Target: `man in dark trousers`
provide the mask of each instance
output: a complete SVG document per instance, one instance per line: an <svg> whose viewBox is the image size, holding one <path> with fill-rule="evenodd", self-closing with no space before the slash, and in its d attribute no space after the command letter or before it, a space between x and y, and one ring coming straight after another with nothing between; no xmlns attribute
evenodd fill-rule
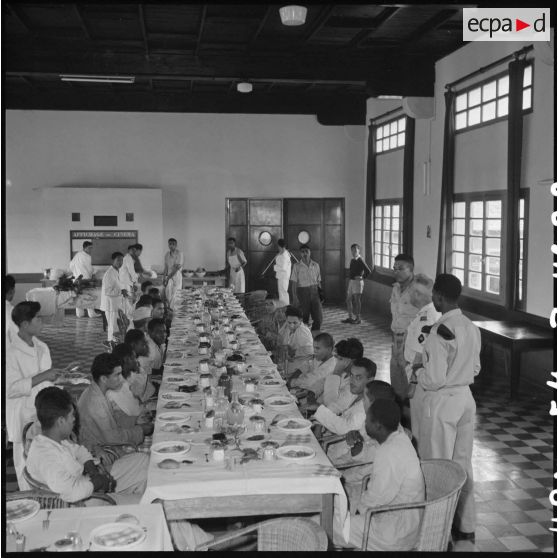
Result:
<svg viewBox="0 0 558 558"><path fill-rule="evenodd" d="M349 268L349 280L346 301L348 314L348 318L342 321L343 323L356 324L361 324L361 301L364 284L364 279L372 272L363 259L360 253L360 246L356 243L351 245L352 257Z"/></svg>

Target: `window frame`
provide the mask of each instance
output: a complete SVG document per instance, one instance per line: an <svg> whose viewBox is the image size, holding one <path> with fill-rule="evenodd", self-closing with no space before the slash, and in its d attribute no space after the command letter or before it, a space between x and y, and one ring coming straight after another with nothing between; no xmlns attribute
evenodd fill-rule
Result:
<svg viewBox="0 0 558 558"><path fill-rule="evenodd" d="M470 204L474 202L501 201L500 270L499 276L500 282L500 291L498 295L486 291L484 282L487 275L486 270L481 271L482 277L482 290L472 289L463 282L462 293L465 297L494 304L504 308L507 290L510 286L507 274L508 266L507 255L505 247L511 232L508 214L509 203L507 190L492 190L486 191L459 193L454 193L451 205L451 230L446 254L449 265L449 272L453 273L453 243L454 203L466 202L465 224L466 228L465 234L464 267L463 271L466 279L469 268L468 259L471 254L468 244L470 234L468 230L470 219ZM529 188L521 188L519 199L524 199L523 259L523 264L521 278L519 276L519 269L517 274L518 288L520 279L522 283L522 300L518 296L518 290L516 290L516 298L514 302L514 309L523 310L526 306L528 255L529 205ZM483 246L487 237L483 228ZM518 210L518 221L516 225L519 229L519 207ZM516 266L519 266L519 252ZM483 221L486 220L483 210Z"/></svg>
<svg viewBox="0 0 558 558"><path fill-rule="evenodd" d="M399 131L399 126L398 122L402 119L406 125L406 116L407 115L403 114L398 116L382 122L377 123L376 128L376 134L374 138L374 151L376 156L382 155L386 153L393 152L405 148L405 141L406 127L401 131ZM383 142L387 138L395 137L397 138L399 134L403 134L403 144L392 148L384 149L378 151L377 143L380 141ZM390 134L387 136L383 136L380 140L378 137L378 131L385 126L391 126L392 123L397 123L398 131L394 134Z"/></svg>
<svg viewBox="0 0 558 558"><path fill-rule="evenodd" d="M509 112L504 116L496 117L492 119L472 125L457 129L456 124L457 115L468 112L471 107L467 106L464 110L457 111L457 98L463 94L467 94L471 91L478 88L481 89L482 96L482 88L487 84L491 82L497 82L503 77L509 76L509 71L505 70L489 77L483 80L470 85L461 90L455 91L455 101L456 105L453 126L454 124L454 132L456 135L499 122L507 120L509 116ZM522 93L527 89L531 89L531 106L527 109L522 109L524 115L533 112L534 96L533 96L535 72L534 61L531 60L526 66L531 67L531 84L528 86L522 86ZM484 104L481 96L481 101L477 106L482 108ZM509 84L508 87L508 94L506 95L509 99ZM498 100L497 94L494 100Z"/></svg>
<svg viewBox="0 0 558 558"><path fill-rule="evenodd" d="M376 252L375 248L376 238L376 230L375 226L376 212L376 207L392 206L397 205L399 208L399 228L397 232L399 233L399 249L398 253L401 253L403 246L403 240L402 236L403 232L403 197L399 198L390 198L374 200L370 228L371 226L372 247L372 261L374 265L374 270L380 273L393 276L393 262L389 268L387 268L382 265L376 265L375 260ZM384 214L382 209L382 214L381 218L382 222L382 227L380 230L382 236L385 231L383 227ZM383 245L383 240L381 237L379 241ZM393 244L390 240L390 251ZM380 258L383 258L383 252L380 253ZM395 257L390 254L390 259ZM393 217L390 214L390 222ZM390 228L390 233L394 231Z"/></svg>

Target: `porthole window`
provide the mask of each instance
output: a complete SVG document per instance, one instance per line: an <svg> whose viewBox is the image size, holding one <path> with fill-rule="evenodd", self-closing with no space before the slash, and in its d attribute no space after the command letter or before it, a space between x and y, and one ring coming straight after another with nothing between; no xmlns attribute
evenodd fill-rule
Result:
<svg viewBox="0 0 558 558"><path fill-rule="evenodd" d="M298 240L300 244L307 244L309 243L311 238L309 232L305 230L301 230L298 235Z"/></svg>
<svg viewBox="0 0 558 558"><path fill-rule="evenodd" d="M272 237L270 233L268 231L264 231L262 232L261 232L258 238L259 241L261 245L266 247L270 245L272 241Z"/></svg>

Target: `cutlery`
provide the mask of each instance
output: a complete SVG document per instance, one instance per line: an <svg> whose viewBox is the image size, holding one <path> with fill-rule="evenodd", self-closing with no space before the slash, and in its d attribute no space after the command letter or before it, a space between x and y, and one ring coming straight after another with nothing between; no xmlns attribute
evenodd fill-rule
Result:
<svg viewBox="0 0 558 558"><path fill-rule="evenodd" d="M43 521L42 526L43 530L48 530L50 523L49 517L52 512L52 510L48 510L47 513L46 519L44 520Z"/></svg>
<svg viewBox="0 0 558 558"><path fill-rule="evenodd" d="M205 458L206 462L209 462L208 456L210 455L207 453L205 453Z"/></svg>

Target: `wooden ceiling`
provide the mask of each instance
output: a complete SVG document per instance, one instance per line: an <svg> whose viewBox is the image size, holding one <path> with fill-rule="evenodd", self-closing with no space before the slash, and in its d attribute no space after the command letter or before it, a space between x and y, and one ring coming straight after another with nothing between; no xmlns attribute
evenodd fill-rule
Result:
<svg viewBox="0 0 558 558"><path fill-rule="evenodd" d="M4 106L9 109L96 110L236 113L315 114L322 124L365 124L366 98L379 95L430 96L434 92L434 62L462 46L462 8L471 5L452 3L427 5L399 4L309 4L305 26L289 27L281 25L278 4L201 4L160 2L149 4L105 2L97 3L3 2ZM113 75L135 76L134 84L80 83L60 81L60 74ZM253 83L253 93L237 93L236 86L241 80Z"/></svg>

